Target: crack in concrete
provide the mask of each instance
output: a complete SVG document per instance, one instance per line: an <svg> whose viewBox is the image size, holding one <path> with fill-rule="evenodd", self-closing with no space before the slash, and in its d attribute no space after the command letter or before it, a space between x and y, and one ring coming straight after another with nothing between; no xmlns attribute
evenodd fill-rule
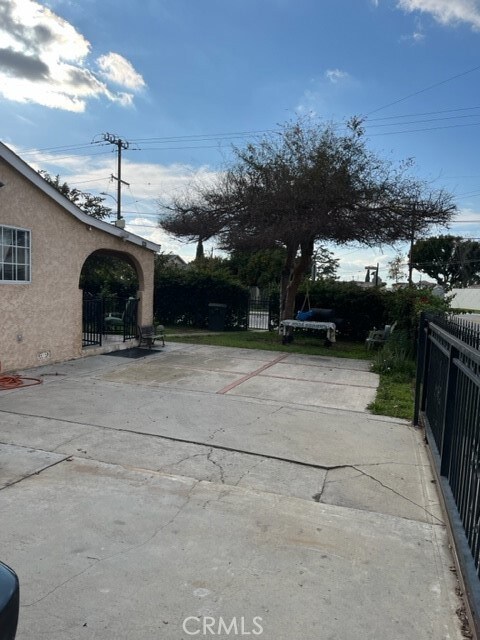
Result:
<svg viewBox="0 0 480 640"><path fill-rule="evenodd" d="M220 478L221 484L225 484L225 472L221 464L215 460L211 458L211 457L213 453L213 448L211 448L211 449L207 455L207 460L217 467L220 471Z"/></svg>
<svg viewBox="0 0 480 640"><path fill-rule="evenodd" d="M27 417L33 417L81 426L89 428L95 428L123 433L127 433L165 440L169 441L202 446L219 450L248 455L250 456L276 460L310 468L323 470L327 470L350 467L353 464L331 465L324 465L302 461L266 453L262 453L206 442L177 437L164 434L154 434L149 432L138 430L104 425L92 423L83 423L78 421L41 415L7 411L0 409L0 413L6 413L12 415L19 415ZM369 466L369 463L360 462L363 466ZM218 432L222 428L218 428L214 433ZM279 410L286 407L284 405ZM371 463L374 464L382 464L380 463ZM249 423L253 425L253 421Z"/></svg>
<svg viewBox="0 0 480 640"><path fill-rule="evenodd" d="M361 474L367 477L381 485L384 488L392 492L407 501L416 506L436 520L441 524L444 525L443 521L432 513L426 508L419 504L387 485L382 482L377 478L357 467L351 464L351 468L355 469Z"/></svg>
<svg viewBox="0 0 480 640"><path fill-rule="evenodd" d="M164 469L170 467L170 468L179 465L188 460L199 457L206 457L208 454L205 452L201 452L203 453L192 454L184 457L171 463L162 465L162 466L155 471L160 472Z"/></svg>
<svg viewBox="0 0 480 640"><path fill-rule="evenodd" d="M266 462L266 459L261 459L253 464L246 472L241 475L239 479L235 482L233 486L239 486L239 483L247 476L257 467L262 464Z"/></svg>
<svg viewBox="0 0 480 640"><path fill-rule="evenodd" d="M66 445L70 443L76 439L80 438L86 434L77 434L72 437L62 442L56 446L52 449L51 448L51 452L55 452L59 449L58 448Z"/></svg>
<svg viewBox="0 0 480 640"><path fill-rule="evenodd" d="M56 591L85 573L94 566L118 556L124 555L133 550L138 549L147 544L166 528L172 524L189 503L192 494L200 481L197 480L189 490L186 498L183 504L178 509L174 515L168 521L162 525L151 535L145 540L138 544L130 546L128 549L122 550L104 557L97 560L81 571L67 579L33 602L21 605L22 609L24 606L25 608L33 606L46 599Z"/></svg>
<svg viewBox="0 0 480 640"><path fill-rule="evenodd" d="M329 471L352 468L376 482L386 489L391 491L402 498L416 506L444 526L444 522L439 518L433 514L426 508L420 505L361 469L356 464L326 465L317 464L274 455L249 451L223 445L219 445L158 434L153 434L136 430L124 429L100 425L88 424L41 416L35 416L62 422L69 422L78 425L82 424L87 427L96 427L101 429L134 434L168 440L174 442L178 442L206 447L210 450L206 458L220 470L220 477L222 484L225 484L225 472L222 466L217 462L211 458L213 450L224 451L260 458L263 460L269 459L327 472L318 502L320 501L326 485ZM361 466L378 466L388 464L403 464L395 461L390 462L389 461L381 463L360 463ZM223 429L220 426L212 435ZM15 415L25 415L29 416L31 414L19 414L15 413ZM0 410L0 413L5 411Z"/></svg>
<svg viewBox="0 0 480 640"><path fill-rule="evenodd" d="M54 462L40 469L7 484L0 488L0 492L19 483L25 480L34 476L38 475L54 466L55 466L69 459L72 456L68 455L61 459ZM17 445L12 445L15 446Z"/></svg>

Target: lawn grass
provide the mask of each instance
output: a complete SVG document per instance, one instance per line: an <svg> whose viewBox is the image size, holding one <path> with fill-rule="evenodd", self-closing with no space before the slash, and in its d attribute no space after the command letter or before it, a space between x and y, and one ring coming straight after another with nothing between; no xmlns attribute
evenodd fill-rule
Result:
<svg viewBox="0 0 480 640"><path fill-rule="evenodd" d="M166 330L166 337L174 342L180 342L229 347L254 349L311 355L370 360L371 358L363 343L339 340L330 347L324 347L324 338L318 335L300 334L295 334L294 342L284 346L277 332L259 331L224 332L214 334L202 333L179 335L176 329Z"/></svg>
<svg viewBox="0 0 480 640"><path fill-rule="evenodd" d="M380 375L380 382L375 400L366 407L374 414L388 416L409 420L413 420L414 399L413 380L405 380L404 376L397 376L394 374L385 373Z"/></svg>

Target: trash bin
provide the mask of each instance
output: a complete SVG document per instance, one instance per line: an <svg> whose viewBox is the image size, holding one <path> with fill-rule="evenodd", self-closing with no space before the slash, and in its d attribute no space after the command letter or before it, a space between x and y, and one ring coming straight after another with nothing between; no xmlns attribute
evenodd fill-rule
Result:
<svg viewBox="0 0 480 640"><path fill-rule="evenodd" d="M218 303L211 303L208 305L209 309L208 324L208 329L214 331L225 331L225 322L227 305Z"/></svg>

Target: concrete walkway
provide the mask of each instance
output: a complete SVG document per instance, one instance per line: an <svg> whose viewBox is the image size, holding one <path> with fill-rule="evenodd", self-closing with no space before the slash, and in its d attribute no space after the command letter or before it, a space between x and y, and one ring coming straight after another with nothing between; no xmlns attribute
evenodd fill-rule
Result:
<svg viewBox="0 0 480 640"><path fill-rule="evenodd" d="M403 421L369 415L364 409L374 397L378 381L365 362L226 348L172 344L139 360L106 354L34 370L31 374L43 377L44 385L0 393L0 556L18 571L23 592L18 639L179 640L190 637L250 635L272 640L404 640L457 640L462 637L456 611L460 606L445 529L421 435Z"/></svg>

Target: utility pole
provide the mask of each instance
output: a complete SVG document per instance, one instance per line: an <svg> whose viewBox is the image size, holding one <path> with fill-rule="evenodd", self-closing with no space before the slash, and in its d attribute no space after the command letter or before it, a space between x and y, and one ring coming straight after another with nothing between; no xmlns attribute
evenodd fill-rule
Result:
<svg viewBox="0 0 480 640"><path fill-rule="evenodd" d="M129 148L129 143L114 135L106 132L103 136L104 141L114 145L117 147L117 176L111 175L112 179L117 180L117 220L115 224L120 227L123 226L118 222L122 220L121 209L121 188L122 184L129 186L129 183L122 180L121 175L121 153L123 148L125 150Z"/></svg>

